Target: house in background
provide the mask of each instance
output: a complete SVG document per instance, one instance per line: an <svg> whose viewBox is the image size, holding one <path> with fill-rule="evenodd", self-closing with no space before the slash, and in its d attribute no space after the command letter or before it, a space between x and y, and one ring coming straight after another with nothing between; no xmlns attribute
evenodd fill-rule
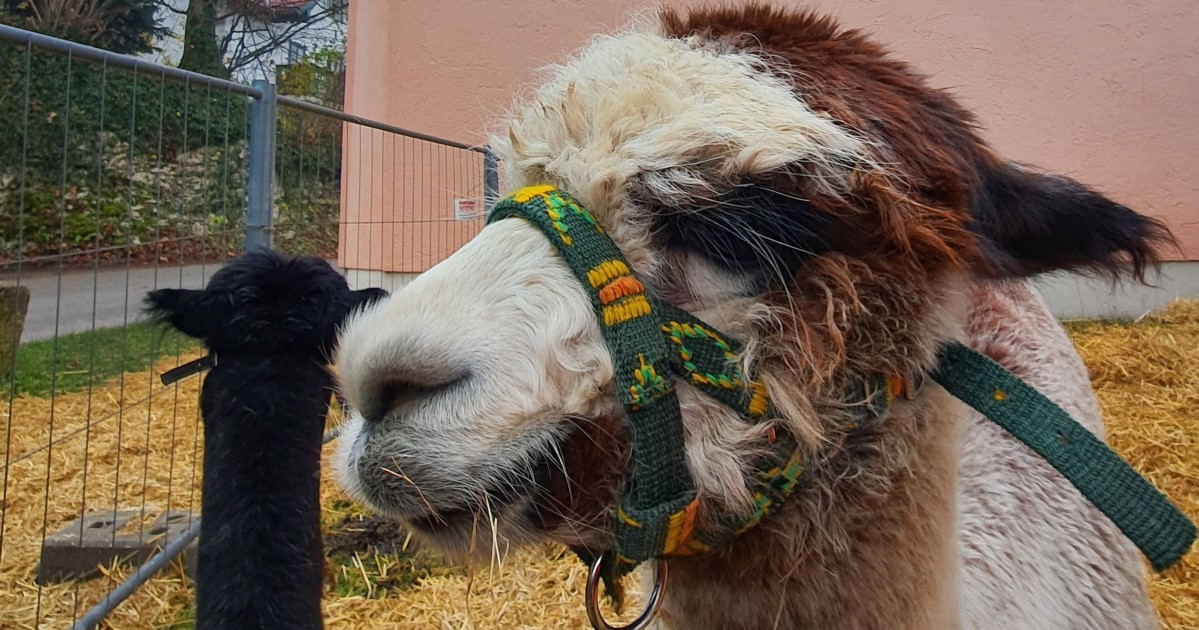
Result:
<svg viewBox="0 0 1199 630"><path fill-rule="evenodd" d="M217 34L223 43L226 67L230 67L233 80L245 83L264 78L273 82L280 68L298 61L309 53L331 48L342 49L346 40L348 16L347 0L220 0L217 4ZM169 66L177 65L183 53L183 38L188 0L166 0L158 12L160 24L172 33L158 42L161 51L142 55L146 59Z"/></svg>
<svg viewBox="0 0 1199 630"><path fill-rule="evenodd" d="M1044 277L1039 284L1055 312L1064 317L1137 316L1175 297L1199 295L1199 189L1194 185L1199 158L1199 125L1195 125L1194 104L1199 98L1199 15L1192 0L1131 3L1115 0L995 3L990 0L810 0L802 4L834 14L847 26L865 29L977 113L987 138L1007 157L1070 175L1140 211L1164 219L1182 242L1182 252L1171 252L1158 289L1085 281L1073 276ZM535 83L537 69L582 46L587 38L626 23L629 12L648 8L653 0L597 0L554 4L534 0L430 2L426 0L360 0L350 5L347 50L346 112L468 143L484 142L484 131L522 89ZM346 135L340 263L360 282L396 286L436 264L472 237L482 225L475 219L456 220L454 204L481 195L481 182L420 157L394 158ZM709 0L666 0L677 7L711 4Z"/></svg>

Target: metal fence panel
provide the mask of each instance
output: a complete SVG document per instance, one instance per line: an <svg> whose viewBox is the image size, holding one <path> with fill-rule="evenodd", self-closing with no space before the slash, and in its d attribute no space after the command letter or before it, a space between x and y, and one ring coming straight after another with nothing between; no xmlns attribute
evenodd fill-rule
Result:
<svg viewBox="0 0 1199 630"><path fill-rule="evenodd" d="M271 84L239 85L0 26L0 113L9 124L0 130L0 292L12 312L29 292L28 314L19 332L0 316L0 332L19 349L0 359L0 627L94 627L103 620L120 628L168 624L191 596L177 556L198 533L202 445L198 397L201 377L164 388L157 376L200 355L193 341L146 324L141 313L143 295L156 287L200 288L224 262L255 245L328 258L356 285L395 289L452 252L479 230L483 210L499 189L497 166L487 150L339 112L304 100L276 95ZM82 562L91 577L82 580L63 574Z"/></svg>
<svg viewBox="0 0 1199 630"><path fill-rule="evenodd" d="M0 530L0 572L8 583L0 591L0 627L62 627L119 582L119 571L88 581L59 581L81 546L98 550L95 560L108 565L106 554L142 556L177 525L162 526L172 509L183 524L198 512L199 438L195 388L162 388L154 374L186 360L196 352L193 342L149 327L141 316L141 298L147 290L168 286L200 286L213 270L241 248L246 92L138 65L126 66L107 56L97 60L78 49L44 50L30 40L22 46L0 46L0 92L6 120L20 121L0 131L0 170L0 274L5 284L30 290L30 302L19 350L12 354L5 379L4 435Z"/></svg>

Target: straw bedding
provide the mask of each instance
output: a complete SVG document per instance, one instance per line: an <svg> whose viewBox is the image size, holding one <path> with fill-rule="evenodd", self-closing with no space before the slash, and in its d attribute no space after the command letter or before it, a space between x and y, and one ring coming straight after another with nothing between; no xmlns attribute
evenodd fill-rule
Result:
<svg viewBox="0 0 1199 630"><path fill-rule="evenodd" d="M125 567L106 570L106 576L79 584L56 584L39 589L33 581L41 540L86 509L139 508L145 503L148 523L156 507L199 505L198 379L188 379L176 389L162 389L156 375L195 355L160 362L152 371L130 374L87 391L60 395L54 401L20 397L0 409L6 427L11 420L11 441L0 454L14 461L7 472L0 560L0 628L34 628L35 611L39 628L63 628L129 572ZM582 599L584 568L565 550L548 545L524 550L472 569L445 566L419 555L355 551L350 544L330 561L326 614L328 628L586 628ZM1069 330L1090 371L1103 408L1112 445L1190 515L1199 516L1199 301L1179 302L1134 324L1069 323ZM155 577L110 616L108 628L187 628L191 598L179 563ZM1176 569L1151 579L1151 593L1166 629L1199 628L1199 552L1193 550ZM369 525L333 484L326 466L323 519L332 538L363 534ZM52 436L57 439L69 436L48 451L34 452ZM484 524L480 524L480 544L491 544Z"/></svg>

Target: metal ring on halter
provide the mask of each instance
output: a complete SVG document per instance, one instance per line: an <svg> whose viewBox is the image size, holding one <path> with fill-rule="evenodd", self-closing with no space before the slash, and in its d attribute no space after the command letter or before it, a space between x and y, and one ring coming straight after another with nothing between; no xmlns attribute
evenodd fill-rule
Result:
<svg viewBox="0 0 1199 630"><path fill-rule="evenodd" d="M655 575L654 586L645 609L634 621L625 626L612 626L603 619L599 604L600 592L601 571L603 563L608 554L599 554L593 562L589 571L585 589L586 609L592 627L596 630L641 630L647 627L656 616L661 604L667 580L667 564L665 560L659 560L655 562Z"/></svg>

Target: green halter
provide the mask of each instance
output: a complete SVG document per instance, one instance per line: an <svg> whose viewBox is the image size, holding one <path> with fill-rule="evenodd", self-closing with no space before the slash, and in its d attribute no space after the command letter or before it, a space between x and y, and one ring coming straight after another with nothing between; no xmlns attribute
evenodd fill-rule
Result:
<svg viewBox="0 0 1199 630"><path fill-rule="evenodd" d="M620 578L646 560L704 552L751 528L777 508L792 492L811 460L790 436L774 433L770 454L758 463L751 487L756 509L747 517L725 516L718 527L696 531L697 495L686 462L680 406L674 390L675 379L682 379L729 407L750 423L776 417L761 381L747 378L736 365L740 344L688 313L649 296L619 249L591 214L565 193L548 185L523 188L498 203L488 214L487 224L514 216L528 221L547 237L588 292L612 359L619 401L626 412L632 450L633 469L629 489L614 508L614 538L604 580L612 594ZM1046 459L1102 511L1144 552L1159 572L1180 559L1195 538L1195 528L1166 498L1099 440L1050 401L986 357L956 342L944 347L937 370L931 376L956 397L983 413ZM864 419L880 415L895 396L911 386L892 376L883 375L856 385L848 399L862 401L857 410ZM575 550L586 563L594 559L587 550Z"/></svg>

